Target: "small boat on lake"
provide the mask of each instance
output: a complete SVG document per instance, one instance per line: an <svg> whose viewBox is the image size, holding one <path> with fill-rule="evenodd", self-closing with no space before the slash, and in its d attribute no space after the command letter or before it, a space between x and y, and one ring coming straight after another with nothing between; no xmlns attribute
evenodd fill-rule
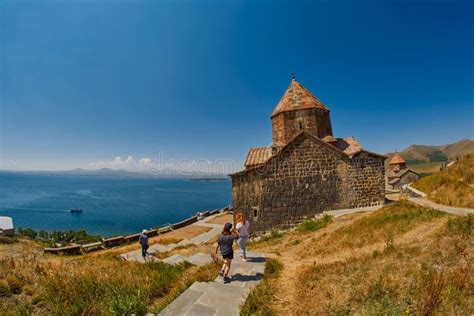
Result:
<svg viewBox="0 0 474 316"><path fill-rule="evenodd" d="M81 213L84 211L81 209L76 209L78 208L74 209L71 209L70 212L73 213Z"/></svg>

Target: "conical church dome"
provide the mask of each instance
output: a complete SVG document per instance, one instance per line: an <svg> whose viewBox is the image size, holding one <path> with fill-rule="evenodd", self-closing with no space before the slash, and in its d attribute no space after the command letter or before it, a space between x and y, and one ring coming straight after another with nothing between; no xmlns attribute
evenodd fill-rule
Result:
<svg viewBox="0 0 474 316"><path fill-rule="evenodd" d="M325 105L318 99L313 95L295 79L292 79L291 83L276 107L271 116L273 117L278 114L283 112L301 110L305 109L318 108L323 110L328 111Z"/></svg>

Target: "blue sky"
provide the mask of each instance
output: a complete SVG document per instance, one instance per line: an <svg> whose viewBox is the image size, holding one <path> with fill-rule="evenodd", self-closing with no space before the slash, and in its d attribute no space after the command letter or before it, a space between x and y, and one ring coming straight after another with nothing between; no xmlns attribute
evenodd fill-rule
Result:
<svg viewBox="0 0 474 316"><path fill-rule="evenodd" d="M141 159L210 160L225 158L235 160L237 168L241 166L249 147L264 146L271 143L271 113L290 82L292 73L330 109L334 133L338 137L355 136L366 149L383 153L413 144L443 144L474 137L474 60L474 6L472 1L202 1L98 1L86 0L32 1L2 0L0 7L0 169L66 169L78 167L121 166L138 166Z"/></svg>

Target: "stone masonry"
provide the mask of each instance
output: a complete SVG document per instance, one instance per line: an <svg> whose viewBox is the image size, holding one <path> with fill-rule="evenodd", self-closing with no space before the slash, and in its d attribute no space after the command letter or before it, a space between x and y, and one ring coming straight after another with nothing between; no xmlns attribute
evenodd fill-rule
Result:
<svg viewBox="0 0 474 316"><path fill-rule="evenodd" d="M328 109L294 79L272 115L273 137L273 147L251 148L246 160L245 170L232 174L232 194L234 211L244 211L251 223L253 233L260 233L276 228L288 228L299 222L304 218L313 216L327 210L383 205L385 184L384 171L384 156L363 150L354 138L333 138Z"/></svg>

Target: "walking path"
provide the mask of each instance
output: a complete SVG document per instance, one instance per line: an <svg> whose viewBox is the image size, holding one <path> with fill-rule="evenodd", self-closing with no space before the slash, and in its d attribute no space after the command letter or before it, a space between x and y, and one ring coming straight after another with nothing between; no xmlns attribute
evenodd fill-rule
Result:
<svg viewBox="0 0 474 316"><path fill-rule="evenodd" d="M272 254L268 254L248 252L249 261L245 262L241 261L238 257L232 262L231 270L229 274L232 278L231 283L223 284L221 277L217 277L215 281L211 282L196 282L157 315L183 315L188 316L195 315L206 316L223 315L228 316L235 315L239 315L241 305L243 305L251 290L262 280L265 268L265 258L275 256Z"/></svg>
<svg viewBox="0 0 474 316"><path fill-rule="evenodd" d="M231 270L229 274L232 278L230 284L223 284L219 276L214 282L197 282L193 284L169 305L158 314L161 315L201 315L205 316L212 315L239 315L241 306L245 301L251 290L262 280L265 268L265 258L276 256L273 254L255 253L249 252L248 257L253 258L245 263L238 258L233 260ZM217 216L213 215L192 225L211 227L211 230L188 240L183 240L178 243L166 245L156 244L149 248L149 253L166 252L181 246L206 243L220 233L222 224L212 224L207 222ZM154 256L148 256L146 261L160 261L170 264L176 264L186 261L199 266L209 263L213 260L209 254L197 253L190 256L185 256L177 254L164 259L159 259ZM466 214L473 214L474 210L470 209L451 207L437 204L422 198L409 198L412 202L446 212L459 215ZM332 216L340 216L358 212L373 212L383 207L379 206L328 211L327 213ZM126 260L131 261L145 262L141 256L141 249L120 255Z"/></svg>
<svg viewBox="0 0 474 316"><path fill-rule="evenodd" d="M459 215L474 214L474 209L464 208L454 207L443 205L437 204L427 199L421 198L410 198L409 200L419 205L432 208L441 211L457 215Z"/></svg>
<svg viewBox="0 0 474 316"><path fill-rule="evenodd" d="M199 253L189 257L184 256L177 254L161 260L152 255L157 252L165 252L170 251L178 247L184 246L192 244L199 245L207 242L219 234L222 228L222 224L213 224L208 222L220 214L215 214L190 225L209 227L213 229L207 232L194 237L190 239L185 239L177 243L167 244L169 245L157 244L151 245L148 250L149 255L144 260L141 254L141 249L134 250L120 255L125 261L136 261L142 263L149 262L162 261L169 264L175 264L186 261L196 265L203 265L212 261L210 254Z"/></svg>
<svg viewBox="0 0 474 316"><path fill-rule="evenodd" d="M325 212L328 214L328 215L337 217L338 216L346 215L354 213L363 212L372 212L380 209L386 205L377 205L379 206L364 207L360 208L346 209L334 210Z"/></svg>

